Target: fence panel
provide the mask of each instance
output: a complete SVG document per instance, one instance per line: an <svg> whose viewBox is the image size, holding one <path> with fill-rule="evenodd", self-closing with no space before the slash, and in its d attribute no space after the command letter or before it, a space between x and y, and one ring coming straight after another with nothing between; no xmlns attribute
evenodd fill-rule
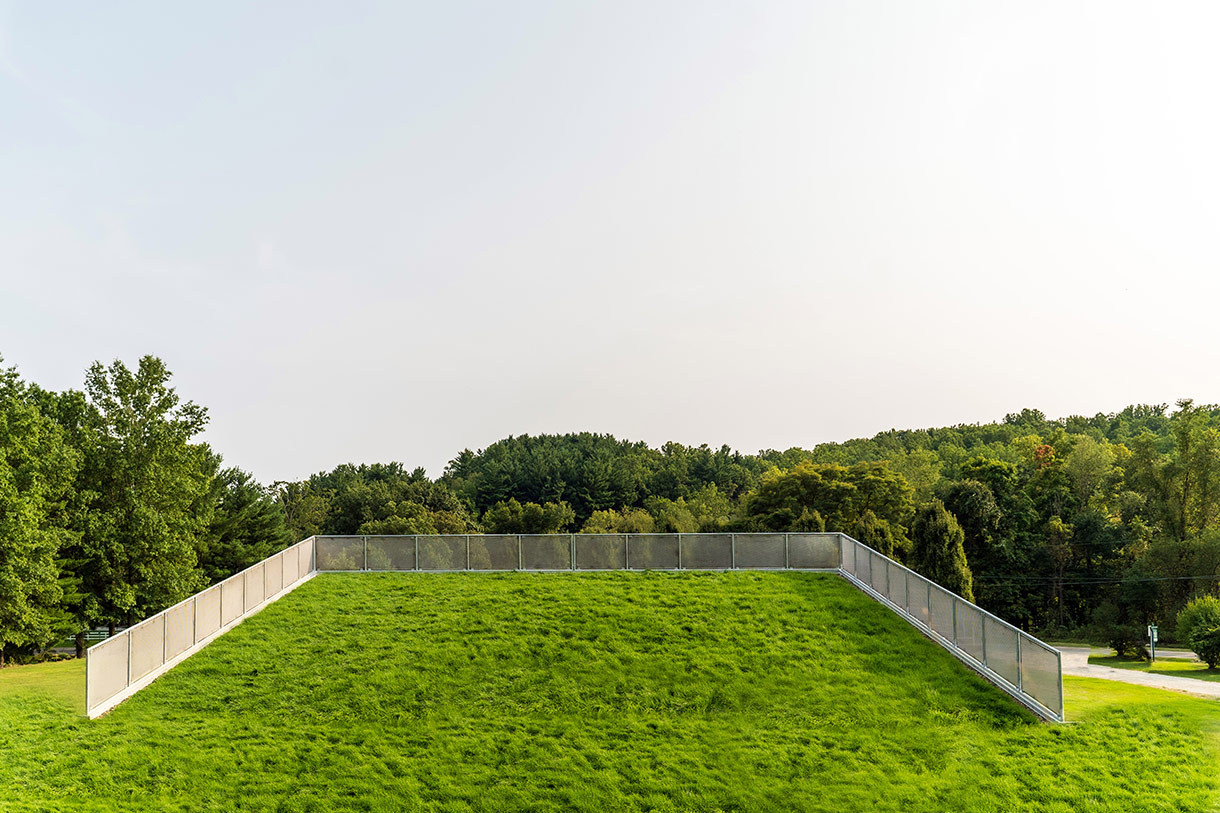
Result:
<svg viewBox="0 0 1220 813"><path fill-rule="evenodd" d="M1020 646L1021 688L1047 708L1058 713L1062 711L1060 658L1057 652L1049 648L1022 632Z"/></svg>
<svg viewBox="0 0 1220 813"><path fill-rule="evenodd" d="M466 536L419 536L418 541L418 570L464 570L466 559Z"/></svg>
<svg viewBox="0 0 1220 813"><path fill-rule="evenodd" d="M221 583L221 620L222 626L227 626L243 614L244 610L244 586L241 576L228 579Z"/></svg>
<svg viewBox="0 0 1220 813"><path fill-rule="evenodd" d="M928 582L915 574L908 574L908 603L910 616L918 621L925 627L930 628L931 624Z"/></svg>
<svg viewBox="0 0 1220 813"><path fill-rule="evenodd" d="M890 601L905 611L907 607L907 570L891 560L886 564L888 575L888 597Z"/></svg>
<svg viewBox="0 0 1220 813"><path fill-rule="evenodd" d="M984 620L987 663L988 667L1014 686L1019 685L1019 671L1017 657L1017 651L1019 632L1011 627L987 616Z"/></svg>
<svg viewBox="0 0 1220 813"><path fill-rule="evenodd" d="M869 549L868 555L869 560L870 584L877 593L883 596L887 595L887 590L888 566L885 557Z"/></svg>
<svg viewBox="0 0 1220 813"><path fill-rule="evenodd" d="M840 564L840 549L839 534L829 533L790 533L788 537L788 567L795 569L831 569L838 568Z"/></svg>
<svg viewBox="0 0 1220 813"><path fill-rule="evenodd" d="M316 538L310 538L301 542L296 546L298 553L298 566L296 574L296 581L304 578L315 571L315 554Z"/></svg>
<svg viewBox="0 0 1220 813"><path fill-rule="evenodd" d="M481 535L470 537L470 553L469 558L471 570L517 570L519 565L518 535Z"/></svg>
<svg viewBox="0 0 1220 813"><path fill-rule="evenodd" d="M527 570L572 570L572 560L571 556L572 536L565 534L552 534L550 535L530 535L521 537L522 546L521 551L522 567Z"/></svg>
<svg viewBox="0 0 1220 813"><path fill-rule="evenodd" d="M364 541L362 537L319 537L317 541L317 570L322 571L356 571L364 569ZM299 561L303 555L303 551L298 551L298 570L300 566Z"/></svg>
<svg viewBox="0 0 1220 813"><path fill-rule="evenodd" d="M679 536L682 547L682 567L688 569L727 570L733 566L733 540L730 534L687 534Z"/></svg>
<svg viewBox="0 0 1220 813"><path fill-rule="evenodd" d="M631 570L652 569L677 569L679 565L678 539L676 534L631 534L628 538L628 556L629 566Z"/></svg>
<svg viewBox="0 0 1220 813"><path fill-rule="evenodd" d="M953 604L954 598L953 594L936 585L931 585L930 606L931 628L951 643L954 636L953 613Z"/></svg>
<svg viewBox="0 0 1220 813"><path fill-rule="evenodd" d="M174 658L191 647L194 643L195 629L194 615L196 610L196 599L192 598L172 608L166 612L166 634L165 655L167 660Z"/></svg>
<svg viewBox="0 0 1220 813"><path fill-rule="evenodd" d="M87 671L87 707L93 708L123 691L128 686L129 654L129 641L126 633L121 633L89 648L88 652Z"/></svg>
<svg viewBox="0 0 1220 813"><path fill-rule="evenodd" d="M785 551L785 534L755 534L734 534L735 558L735 567L743 569L784 569L786 560Z"/></svg>
<svg viewBox="0 0 1220 813"><path fill-rule="evenodd" d="M626 568L626 536L621 534L581 534L576 536L576 566L578 570L620 570Z"/></svg>
<svg viewBox="0 0 1220 813"><path fill-rule="evenodd" d="M264 565L260 563L248 569L244 575L245 580L244 589L244 611L248 612L263 602L265 598Z"/></svg>
<svg viewBox="0 0 1220 813"><path fill-rule="evenodd" d="M979 608L959 598L955 600L956 645L980 663L984 662L983 629L983 613Z"/></svg>
<svg viewBox="0 0 1220 813"><path fill-rule="evenodd" d="M266 576L266 592L268 598L275 596L283 589L283 561L285 554L281 552L267 559L265 563Z"/></svg>
<svg viewBox="0 0 1220 813"><path fill-rule="evenodd" d="M409 571L415 569L415 536L367 536L366 540L367 556L367 566L370 571Z"/></svg>
<svg viewBox="0 0 1220 813"><path fill-rule="evenodd" d="M221 585L216 585L196 595L196 630L195 641L197 642L204 639L218 631L222 625L221 620Z"/></svg>

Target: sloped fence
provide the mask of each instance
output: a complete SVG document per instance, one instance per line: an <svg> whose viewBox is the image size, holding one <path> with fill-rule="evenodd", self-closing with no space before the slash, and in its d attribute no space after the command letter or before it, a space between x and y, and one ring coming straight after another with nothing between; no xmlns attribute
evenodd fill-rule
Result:
<svg viewBox="0 0 1220 813"><path fill-rule="evenodd" d="M370 536L317 536L306 540L89 649L87 668L87 711L92 718L102 714L259 609L320 572L494 572L501 571L554 572L634 570L792 570L836 573L891 609L970 667L1046 720L1063 721L1060 653L1042 642L853 539L838 533L722 534L598 534Z"/></svg>
<svg viewBox="0 0 1220 813"><path fill-rule="evenodd" d="M86 708L88 716L96 717L118 704L243 620L316 575L314 563L314 541L311 537L272 556L89 648L86 666Z"/></svg>

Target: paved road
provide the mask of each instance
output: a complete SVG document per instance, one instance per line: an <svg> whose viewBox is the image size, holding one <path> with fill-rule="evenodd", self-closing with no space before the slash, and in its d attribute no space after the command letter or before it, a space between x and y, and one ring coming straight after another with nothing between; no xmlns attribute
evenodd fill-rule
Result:
<svg viewBox="0 0 1220 813"><path fill-rule="evenodd" d="M1062 657L1062 670L1064 675L1070 675L1099 678L1171 690L1202 697L1220 698L1220 683L1210 682L1195 679L1162 675L1088 664L1088 660L1091 650L1087 647L1059 647Z"/></svg>

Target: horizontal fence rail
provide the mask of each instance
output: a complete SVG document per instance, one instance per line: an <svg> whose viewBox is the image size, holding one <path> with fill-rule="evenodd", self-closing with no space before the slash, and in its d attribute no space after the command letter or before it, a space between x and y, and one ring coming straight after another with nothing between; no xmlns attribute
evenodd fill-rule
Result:
<svg viewBox="0 0 1220 813"><path fill-rule="evenodd" d="M870 548L840 533L761 533L675 534L607 534L355 536L317 536L303 541L89 649L87 668L87 712L92 718L105 712L248 616L320 572L484 572L507 571L560 572L623 570L795 570L837 573L905 619L960 660L1046 720L1063 721L1060 653L1042 642Z"/></svg>
<svg viewBox="0 0 1220 813"><path fill-rule="evenodd" d="M317 572L313 561L315 540L311 537L268 558L89 648L86 665L86 710L89 717L97 717L150 683L157 677L243 620L293 589Z"/></svg>

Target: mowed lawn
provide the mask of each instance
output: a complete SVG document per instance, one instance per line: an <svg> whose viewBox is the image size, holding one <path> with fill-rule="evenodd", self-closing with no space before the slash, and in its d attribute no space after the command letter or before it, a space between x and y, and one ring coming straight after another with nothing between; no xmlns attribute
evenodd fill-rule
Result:
<svg viewBox="0 0 1220 813"><path fill-rule="evenodd" d="M1068 680L1069 725L1039 723L894 616L837 577L815 573L726 573L490 574L326 574L253 617L99 721L80 718L79 662L0 671L0 810L39 811L644 811L871 811L1182 811L1215 809L1218 791L1217 736L1220 717L1215 703L1104 681Z"/></svg>

